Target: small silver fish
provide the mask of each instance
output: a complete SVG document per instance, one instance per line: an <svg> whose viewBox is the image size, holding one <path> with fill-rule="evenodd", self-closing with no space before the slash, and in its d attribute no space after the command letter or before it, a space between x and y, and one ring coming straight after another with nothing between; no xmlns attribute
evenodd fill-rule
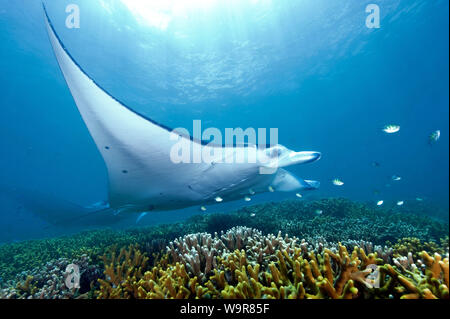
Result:
<svg viewBox="0 0 450 319"><path fill-rule="evenodd" d="M299 193L294 194L296 195L296 197L300 198L304 197Z"/></svg>
<svg viewBox="0 0 450 319"><path fill-rule="evenodd" d="M344 182L337 178L336 178L332 180L332 183L336 186L340 186L344 185Z"/></svg>
<svg viewBox="0 0 450 319"><path fill-rule="evenodd" d="M401 177L397 175L393 175L392 178L393 181L400 181L402 178Z"/></svg>
<svg viewBox="0 0 450 319"><path fill-rule="evenodd" d="M220 197L218 195L215 199L216 202L221 202L224 200Z"/></svg>
<svg viewBox="0 0 450 319"><path fill-rule="evenodd" d="M423 199L419 197L417 197L416 200L419 201L423 201Z"/></svg>
<svg viewBox="0 0 450 319"><path fill-rule="evenodd" d="M315 214L318 215L322 215L323 211L324 210L317 209L316 211L315 209Z"/></svg>
<svg viewBox="0 0 450 319"><path fill-rule="evenodd" d="M201 206L200 209L200 210L204 212L208 209L204 206Z"/></svg>
<svg viewBox="0 0 450 319"><path fill-rule="evenodd" d="M404 203L404 201L398 201L397 204L397 206L402 206Z"/></svg>
<svg viewBox="0 0 450 319"><path fill-rule="evenodd" d="M250 216L251 217L255 217L257 215L255 213L251 213Z"/></svg>
<svg viewBox="0 0 450 319"><path fill-rule="evenodd" d="M384 201L383 200L379 200L377 203L377 206L379 206L383 205Z"/></svg>
<svg viewBox="0 0 450 319"><path fill-rule="evenodd" d="M441 134L440 130L437 130L435 131L429 135L429 144L431 145L437 142L440 138Z"/></svg>
<svg viewBox="0 0 450 319"><path fill-rule="evenodd" d="M383 127L383 131L388 134L391 134L399 132L400 128L400 126L398 125L389 124L391 125L386 125Z"/></svg>
<svg viewBox="0 0 450 319"><path fill-rule="evenodd" d="M251 197L247 196L246 197L245 195L244 200L248 202L251 201Z"/></svg>
<svg viewBox="0 0 450 319"><path fill-rule="evenodd" d="M274 192L275 191L273 187L271 186L268 187L269 192Z"/></svg>

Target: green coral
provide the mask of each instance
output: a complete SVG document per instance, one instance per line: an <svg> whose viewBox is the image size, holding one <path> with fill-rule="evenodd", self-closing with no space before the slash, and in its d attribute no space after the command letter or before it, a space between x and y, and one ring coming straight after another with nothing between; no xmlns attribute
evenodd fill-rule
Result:
<svg viewBox="0 0 450 319"><path fill-rule="evenodd" d="M389 242L386 244L393 247L393 257L405 256L410 252L414 258L418 258L420 253L424 251L430 253L434 253L445 254L446 247L448 247L448 243L449 237L447 236L444 238L442 238L440 244L433 241L422 241L418 238L414 237L408 237L400 239L393 245Z"/></svg>

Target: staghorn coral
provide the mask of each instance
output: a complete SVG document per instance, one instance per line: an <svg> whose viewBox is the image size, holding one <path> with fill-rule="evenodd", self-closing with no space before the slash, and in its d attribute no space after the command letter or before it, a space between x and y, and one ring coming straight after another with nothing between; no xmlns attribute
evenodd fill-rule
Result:
<svg viewBox="0 0 450 319"><path fill-rule="evenodd" d="M235 250L247 249L247 252L255 262L261 262L268 258L272 258L277 250L282 249L290 249L298 240L297 238L281 237L281 232L276 236L271 234L264 236L260 231L246 227L234 227L225 233L222 231L220 236L216 233L212 236L206 233L190 234L179 238L169 243L167 249L172 261L184 263L189 274L198 277L200 281L204 282L206 277L213 269L217 267L216 257L222 257L227 255Z"/></svg>
<svg viewBox="0 0 450 319"><path fill-rule="evenodd" d="M212 270L212 268L217 266L214 257L221 253L224 248L225 250L225 244L216 236L213 238L210 234L204 233L198 233L184 236L174 240L175 241L169 243L167 249L172 258L173 261L183 263L190 274L202 279Z"/></svg>
<svg viewBox="0 0 450 319"><path fill-rule="evenodd" d="M436 252L433 257L424 252L420 253L421 259L415 262L421 266L415 266L412 254L405 256L408 262L404 263L392 257L393 265L378 257L377 250L383 249L368 242L361 242L348 251L346 245L339 243L329 243L320 238L310 243L304 240L279 234L263 236L260 231L243 227L236 227L225 233L211 235L204 233L191 234L177 239L167 247L167 254L161 255L153 267L146 263L146 257L135 246L122 251L118 258L112 257L106 263L105 280L100 280L99 298L240 298L315 299L321 298L342 299L369 298L448 298L448 256L443 259ZM193 257L203 255L192 264ZM347 245L355 244L352 240Z"/></svg>
<svg viewBox="0 0 450 319"><path fill-rule="evenodd" d="M100 287L98 294L98 298L127 298L135 295L135 286L132 284L137 281L142 277L149 258L139 250L137 245L130 245L128 249L124 248L121 249L118 255L116 246L112 247L109 252L102 256L105 268L105 279L99 279Z"/></svg>
<svg viewBox="0 0 450 319"><path fill-rule="evenodd" d="M448 256L444 259L436 252L432 258L427 252L423 251L419 255L421 259L420 262L424 267L417 267L414 263L410 264L410 271L402 265L397 264L397 268L388 264L384 265L380 268L381 273L387 276L382 276L382 284L381 292L393 287L393 293L402 299L417 299L421 298L426 299L449 299L449 261Z"/></svg>
<svg viewBox="0 0 450 319"><path fill-rule="evenodd" d="M125 298L142 299L165 299L176 298L180 299L187 298L194 296L198 298L206 298L208 289L201 286L196 277L190 277L187 272L184 265L179 263L169 264L167 254L159 257L154 267L150 267L148 263L149 258L139 250L138 246L129 246L128 249L122 248L118 256L116 256L116 248L112 249L110 254L103 256L105 263L105 279L99 279L100 287L96 294L97 298L102 299L121 299Z"/></svg>
<svg viewBox="0 0 450 319"><path fill-rule="evenodd" d="M384 263L383 259L378 258L376 252L367 254L363 248L355 247L350 255L345 246L340 245L337 254L326 247L322 253L309 252L303 248L298 248L290 253L286 250L276 251L277 262L269 262L268 271L261 271L262 265L258 264L252 266L244 251L236 251L220 262L225 270L220 271L216 270L210 280L215 283L221 290L221 298L286 298L290 299L317 298L348 299L359 298L448 298L448 257L441 260L440 255L436 253L434 257L430 257L425 251L421 253L424 266L422 271L416 267L414 273L402 267L385 264L379 268L380 277L371 278L373 266Z"/></svg>
<svg viewBox="0 0 450 319"><path fill-rule="evenodd" d="M187 272L184 265L179 263L171 264L167 264L165 259L150 271L147 271L141 279L136 283L137 289L134 298L153 299L174 299L201 298L208 299L212 297L208 288L201 285L196 276L190 277Z"/></svg>
<svg viewBox="0 0 450 319"><path fill-rule="evenodd" d="M284 240L291 240L287 237L283 239L280 232L277 237L273 235L263 236L261 231L245 227L234 227L225 233L222 231L220 236L216 233L212 236L206 233L191 234L177 239L170 243L167 249L173 261L185 264L189 273L202 279L216 267L216 256L222 256L236 250L247 248L255 260L262 261L265 255L272 254L283 246L289 245Z"/></svg>
<svg viewBox="0 0 450 319"><path fill-rule="evenodd" d="M225 271L229 271L233 274L228 282L220 278L225 278L224 271L215 273L212 278L222 289L221 294L222 298L258 298L295 299L314 298L352 299L358 295L358 290L355 286L355 281L360 282L367 286L366 277L370 272L360 270L361 264L369 264L377 260L374 256L367 257L363 251L356 248L353 254L349 255L346 248L340 244L338 253L336 254L326 248L322 254L316 254L312 252L306 252L300 247L293 249L289 252L285 250L278 250L276 254L277 262L270 262L266 267L267 271L261 273L261 264L252 266L247 259L244 251L236 251L222 262L225 266ZM358 258L359 254L364 261Z"/></svg>

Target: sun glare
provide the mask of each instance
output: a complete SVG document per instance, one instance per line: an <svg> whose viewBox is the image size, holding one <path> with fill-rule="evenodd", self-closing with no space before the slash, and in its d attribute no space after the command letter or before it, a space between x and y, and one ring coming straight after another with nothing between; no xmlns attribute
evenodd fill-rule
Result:
<svg viewBox="0 0 450 319"><path fill-rule="evenodd" d="M207 9L214 4L218 0L139 0L121 0L134 15L142 22L148 24L148 25L165 31L169 26L174 17L187 14L189 10L198 9Z"/></svg>

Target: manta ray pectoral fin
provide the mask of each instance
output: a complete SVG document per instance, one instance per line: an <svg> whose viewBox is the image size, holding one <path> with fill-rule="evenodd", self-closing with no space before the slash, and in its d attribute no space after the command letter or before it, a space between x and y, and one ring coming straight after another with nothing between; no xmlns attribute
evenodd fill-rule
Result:
<svg viewBox="0 0 450 319"><path fill-rule="evenodd" d="M303 180L294 176L294 175L283 169L279 169L272 183L273 188L277 191L287 192L301 190L310 190L317 189L320 185L320 183L316 181Z"/></svg>
<svg viewBox="0 0 450 319"><path fill-rule="evenodd" d="M93 80L80 66L70 54L57 34L44 6L45 21L50 41L58 63L78 109L89 131L91 136L104 160L108 171L109 191L109 202L111 207L118 208L125 206L131 203L145 205L149 198L153 198L170 191L192 179L202 167L201 165L190 166L188 171L185 165L175 165L171 159L171 149L181 141L185 141L189 150L195 140L191 137L173 133L171 129L156 122L133 110L115 98ZM202 141L195 141L196 145ZM174 135L179 139L174 140ZM152 182L158 180L158 183Z"/></svg>
<svg viewBox="0 0 450 319"><path fill-rule="evenodd" d="M255 147L226 147L222 145L214 145L195 139L188 134L174 133L172 129L162 125L138 113L115 98L99 85L81 67L70 54L57 34L44 6L45 21L50 41L60 68L77 107L97 147L105 162L108 172L109 191L108 196L110 209L118 216L126 212L130 213L148 211L150 206L157 209L165 209L191 205L214 195L217 201L219 193L215 193L216 188L227 195L234 189L246 188L251 178L260 179L265 189L272 180L274 174L279 174L279 168L296 164L313 162L320 158L320 152L294 152L281 145L259 150ZM242 154L244 159L253 159L253 155L258 157L257 163L250 162L243 165L234 162L215 165L202 162L195 165L181 161L173 155L180 145L185 149L191 150L198 146L210 147L226 153L229 148L233 157ZM280 176L275 189L293 190L309 186L287 173L284 182ZM190 187L194 180L198 189ZM270 169L263 172L262 168Z"/></svg>

